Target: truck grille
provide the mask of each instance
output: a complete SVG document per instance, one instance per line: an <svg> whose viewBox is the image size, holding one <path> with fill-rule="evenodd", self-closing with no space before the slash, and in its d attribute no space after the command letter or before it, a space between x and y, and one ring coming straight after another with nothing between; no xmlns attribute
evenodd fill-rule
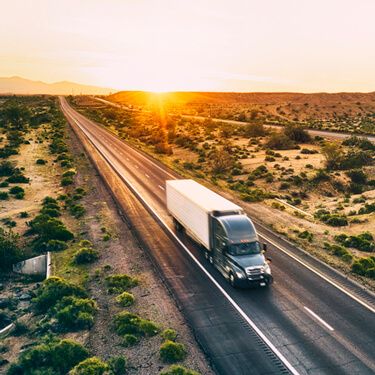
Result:
<svg viewBox="0 0 375 375"><path fill-rule="evenodd" d="M261 275L263 272L263 268L261 267L248 267L247 269L246 267L246 272L247 276L254 277Z"/></svg>

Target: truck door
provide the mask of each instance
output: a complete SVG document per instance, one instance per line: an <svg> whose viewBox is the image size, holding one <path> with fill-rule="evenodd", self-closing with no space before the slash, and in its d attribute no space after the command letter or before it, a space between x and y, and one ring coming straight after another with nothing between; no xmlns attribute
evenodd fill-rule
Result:
<svg viewBox="0 0 375 375"><path fill-rule="evenodd" d="M213 224L214 232L214 242L213 240L214 248L214 263L220 271L222 273L225 275L226 273L225 254L225 250L227 243L224 229L219 221L215 219Z"/></svg>

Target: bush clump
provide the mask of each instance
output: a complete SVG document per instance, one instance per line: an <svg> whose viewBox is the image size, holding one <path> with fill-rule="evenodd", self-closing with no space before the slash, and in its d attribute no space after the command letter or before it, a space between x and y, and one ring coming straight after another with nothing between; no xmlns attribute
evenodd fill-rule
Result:
<svg viewBox="0 0 375 375"><path fill-rule="evenodd" d="M116 302L123 307L126 307L131 305L134 303L135 299L133 294L128 292L124 292L122 293L115 298Z"/></svg>
<svg viewBox="0 0 375 375"><path fill-rule="evenodd" d="M323 209L320 209L314 213L314 217L318 219L328 225L336 227L342 226L346 226L348 225L348 221L346 217L342 215L332 214L328 211Z"/></svg>
<svg viewBox="0 0 375 375"><path fill-rule="evenodd" d="M161 334L161 337L166 340L175 341L177 337L177 332L173 329L167 328L169 329L165 329Z"/></svg>
<svg viewBox="0 0 375 375"><path fill-rule="evenodd" d="M71 177L63 177L61 180L61 186L64 186L62 187L67 186L73 184L74 181L73 180Z"/></svg>
<svg viewBox="0 0 375 375"><path fill-rule="evenodd" d="M279 150L285 150L294 149L298 148L297 144L287 136L285 134L279 133L273 133L269 138L265 145L266 148L274 149Z"/></svg>
<svg viewBox="0 0 375 375"><path fill-rule="evenodd" d="M66 242L59 240L49 240L46 244L46 251L50 251L53 252L66 250L68 248L68 244L67 246Z"/></svg>
<svg viewBox="0 0 375 375"><path fill-rule="evenodd" d="M93 325L94 321L94 316L97 310L97 306L94 300L86 298L81 298L73 296L66 296L61 299L56 305L54 309L56 318L58 322L63 328L68 329L72 329L76 330L89 328Z"/></svg>
<svg viewBox="0 0 375 375"><path fill-rule="evenodd" d="M352 272L360 275L375 279L375 256L371 256L371 257L362 258L355 261L352 265Z"/></svg>
<svg viewBox="0 0 375 375"><path fill-rule="evenodd" d="M129 334L138 337L148 336L149 337L156 335L160 330L158 326L150 320L144 319L135 314L131 313L127 311L123 311L115 316L114 321L114 326L117 333L122 336Z"/></svg>
<svg viewBox="0 0 375 375"><path fill-rule="evenodd" d="M47 163L46 160L42 159L37 159L36 162L37 165L45 165Z"/></svg>
<svg viewBox="0 0 375 375"><path fill-rule="evenodd" d="M89 355L88 351L80 344L71 340L65 339L63 340L54 340L40 344L22 353L21 354L17 363L11 366L8 371L8 375L24 375L45 374L50 375L54 374L59 375L65 375L76 365L86 359Z"/></svg>
<svg viewBox="0 0 375 375"><path fill-rule="evenodd" d="M27 223L30 228L28 234L37 234L37 244L40 245L46 243L50 240L54 240L67 241L72 240L74 237L73 233L68 230L62 221L45 214L39 214L31 221Z"/></svg>
<svg viewBox="0 0 375 375"><path fill-rule="evenodd" d="M368 232L363 233L356 236L348 236L345 234L336 235L335 237L335 241L346 247L353 248L355 248L361 251L369 252L373 252L375 249L375 245L374 238L372 234Z"/></svg>
<svg viewBox="0 0 375 375"><path fill-rule="evenodd" d="M9 270L13 264L21 260L23 255L23 253L20 247L19 240L19 235L10 230L7 231L0 227L0 270Z"/></svg>
<svg viewBox="0 0 375 375"><path fill-rule="evenodd" d="M123 356L114 356L116 357L111 357L107 362L111 372L114 374L112 375L124 375L126 372L127 359Z"/></svg>
<svg viewBox="0 0 375 375"><path fill-rule="evenodd" d="M342 259L344 262L351 263L353 259L353 255L346 249L343 247L339 245L334 244L324 243L324 248L334 255Z"/></svg>
<svg viewBox="0 0 375 375"><path fill-rule="evenodd" d="M37 311L41 312L45 312L56 305L56 303L64 297L69 296L74 296L84 298L88 297L87 296L86 292L80 287L61 278L53 276L45 280L37 291L36 296L33 300L34 305Z"/></svg>
<svg viewBox="0 0 375 375"><path fill-rule="evenodd" d="M183 344L174 342L170 340L167 340L161 345L160 350L160 357L163 362L168 363L173 363L184 360L187 354L186 348Z"/></svg>
<svg viewBox="0 0 375 375"><path fill-rule="evenodd" d="M138 279L130 276L126 274L118 274L114 275L111 275L106 277L106 282L108 289L109 293L118 293L118 294L128 290L138 285L139 283Z"/></svg>
<svg viewBox="0 0 375 375"><path fill-rule="evenodd" d="M76 204L71 206L70 205L69 210L70 214L76 218L80 218L81 217L85 214L86 210L85 209L81 204Z"/></svg>
<svg viewBox="0 0 375 375"><path fill-rule="evenodd" d="M69 373L69 375L102 375L106 373L109 368L107 364L96 357L90 357L81 362L74 367Z"/></svg>
<svg viewBox="0 0 375 375"><path fill-rule="evenodd" d="M98 259L99 257L99 253L95 250L91 248L84 247L82 248L81 248L75 253L74 258L74 263L79 264L86 264L91 263Z"/></svg>

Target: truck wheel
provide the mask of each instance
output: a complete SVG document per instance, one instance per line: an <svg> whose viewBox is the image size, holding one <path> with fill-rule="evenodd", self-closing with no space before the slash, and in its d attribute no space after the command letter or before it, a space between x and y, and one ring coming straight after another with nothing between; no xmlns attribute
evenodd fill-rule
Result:
<svg viewBox="0 0 375 375"><path fill-rule="evenodd" d="M208 256L209 263L213 265L214 261L213 263L213 257L210 253Z"/></svg>
<svg viewBox="0 0 375 375"><path fill-rule="evenodd" d="M237 286L237 281L235 275L231 272L229 275L229 282L232 287L236 288Z"/></svg>
<svg viewBox="0 0 375 375"><path fill-rule="evenodd" d="M174 222L174 226L177 232L182 232L183 230L183 226L175 219L172 221Z"/></svg>

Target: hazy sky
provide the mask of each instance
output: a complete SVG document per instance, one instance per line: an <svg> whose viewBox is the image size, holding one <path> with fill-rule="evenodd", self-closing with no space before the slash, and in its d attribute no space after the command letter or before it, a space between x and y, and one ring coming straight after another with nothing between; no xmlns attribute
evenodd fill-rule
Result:
<svg viewBox="0 0 375 375"><path fill-rule="evenodd" d="M173 90L277 91L375 91L375 0L81 0L0 0L0 76L18 75L47 82L67 80L122 89Z"/></svg>

